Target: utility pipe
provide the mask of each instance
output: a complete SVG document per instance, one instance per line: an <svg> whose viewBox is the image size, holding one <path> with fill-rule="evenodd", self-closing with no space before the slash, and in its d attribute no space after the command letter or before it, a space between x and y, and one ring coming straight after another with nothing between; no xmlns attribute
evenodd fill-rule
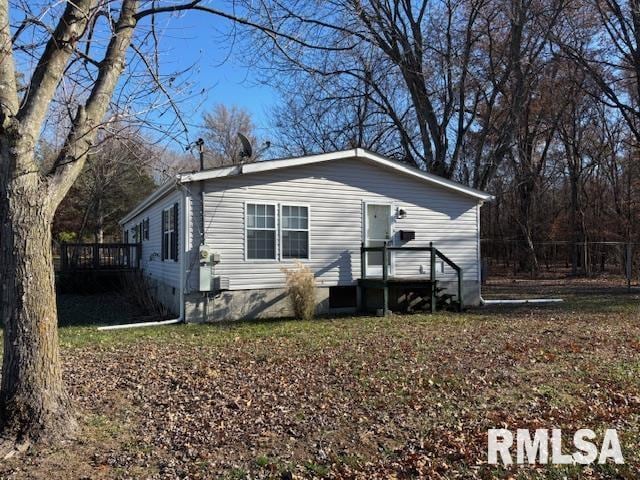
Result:
<svg viewBox="0 0 640 480"><path fill-rule="evenodd" d="M122 329L137 328L168 325L177 324L182 322L182 318L180 316L179 318L162 321L144 322L128 324L106 326L98 327L99 332L100 331L118 330Z"/></svg>

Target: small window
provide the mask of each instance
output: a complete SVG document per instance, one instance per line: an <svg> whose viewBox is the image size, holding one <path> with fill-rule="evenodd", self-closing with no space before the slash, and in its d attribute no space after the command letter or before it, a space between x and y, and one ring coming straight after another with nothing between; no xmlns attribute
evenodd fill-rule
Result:
<svg viewBox="0 0 640 480"><path fill-rule="evenodd" d="M308 207L302 206L283 205L281 213L281 219L282 225L281 229L282 255L283 259L309 259L309 211Z"/></svg>
<svg viewBox="0 0 640 480"><path fill-rule="evenodd" d="M259 204L247 204L246 215L246 237L247 259L276 259L276 230L275 205Z"/></svg>
<svg viewBox="0 0 640 480"><path fill-rule="evenodd" d="M143 231L143 235L142 233L143 240L149 240L149 226L150 228L149 222L149 218L144 219L142 225Z"/></svg>
<svg viewBox="0 0 640 480"><path fill-rule="evenodd" d="M177 225L178 205L176 204L162 211L162 260L171 260L178 261L178 233Z"/></svg>
<svg viewBox="0 0 640 480"><path fill-rule="evenodd" d="M329 308L353 308L357 307L357 286L334 286L329 288Z"/></svg>

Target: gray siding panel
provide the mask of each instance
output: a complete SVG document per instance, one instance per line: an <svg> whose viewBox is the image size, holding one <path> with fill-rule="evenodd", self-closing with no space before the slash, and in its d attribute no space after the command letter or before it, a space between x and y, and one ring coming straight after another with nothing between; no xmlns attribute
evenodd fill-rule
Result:
<svg viewBox="0 0 640 480"><path fill-rule="evenodd" d="M149 218L150 229L149 236L149 240L142 240L142 248L141 267L144 275L150 278L176 288L180 287L180 263L172 260L162 261L161 254L162 254L161 243L162 226L161 225L163 209L171 207L176 202L180 204L180 193L176 191L171 193L159 200L123 226L124 228L129 230L141 222L146 218ZM179 255L183 255L184 235L179 231ZM182 216L184 213L180 207L179 218L180 225L183 225ZM131 233L128 234L131 241Z"/></svg>
<svg viewBox="0 0 640 480"><path fill-rule="evenodd" d="M302 261L313 269L321 286L352 284L360 277L360 248L363 226L363 202L390 203L407 211L407 218L395 220L394 231L415 230L417 239L406 245L427 245L431 242L451 259L463 267L466 280L478 280L477 200L440 187L429 185L417 179L354 159L309 165L267 172L208 180L205 187L205 223L206 241L217 248L222 257L215 274L229 278L231 290L283 287L284 283L282 268L294 266L292 261L265 261L245 260L245 245L244 214L245 202L289 204L307 204L310 208L310 259ZM197 254L200 202L197 183L191 185L194 228L190 238L192 249L188 284L195 290L197 283ZM429 254L396 253L394 274L402 276L420 275L420 265L424 265L428 273ZM450 267L445 267L445 273L438 276L444 280L456 278Z"/></svg>

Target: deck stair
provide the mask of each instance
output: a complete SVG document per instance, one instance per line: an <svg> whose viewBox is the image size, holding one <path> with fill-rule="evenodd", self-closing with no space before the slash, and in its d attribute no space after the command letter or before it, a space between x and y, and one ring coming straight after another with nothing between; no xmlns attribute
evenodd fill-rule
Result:
<svg viewBox="0 0 640 480"><path fill-rule="evenodd" d="M462 285L462 269L431 244L427 247L394 247L386 243L382 246L372 247L367 246L363 243L361 247L361 277L358 281L361 295L361 305L365 310L368 303L367 294L369 290L382 290L383 296L382 303L385 316L391 309L399 311L430 311L434 313L439 310L450 310L461 311L464 305ZM388 275L389 256L392 251L430 252L430 271L429 276L409 277L396 277ZM439 258L457 273L457 294L448 293L446 288L439 285L435 268L437 258ZM372 277L367 275L366 266L366 256L368 252L382 252L382 276Z"/></svg>

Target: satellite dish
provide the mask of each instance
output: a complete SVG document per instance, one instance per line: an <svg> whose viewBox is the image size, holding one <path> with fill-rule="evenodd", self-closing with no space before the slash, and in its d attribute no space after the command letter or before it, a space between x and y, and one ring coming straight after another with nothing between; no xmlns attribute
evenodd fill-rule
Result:
<svg viewBox="0 0 640 480"><path fill-rule="evenodd" d="M242 150L240 153L241 160L242 159L248 158L247 159L251 158L253 154L253 150L250 142L248 138L239 132L237 135L242 145Z"/></svg>

